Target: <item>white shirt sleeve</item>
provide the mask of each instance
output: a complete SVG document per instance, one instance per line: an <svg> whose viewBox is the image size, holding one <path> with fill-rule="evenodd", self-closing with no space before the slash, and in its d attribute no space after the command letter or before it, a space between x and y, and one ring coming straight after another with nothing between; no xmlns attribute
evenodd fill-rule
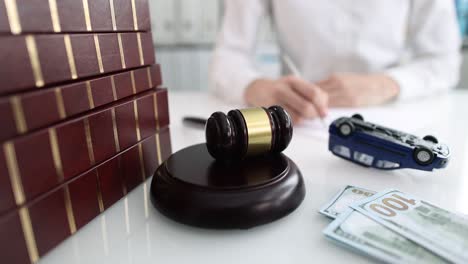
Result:
<svg viewBox="0 0 468 264"><path fill-rule="evenodd" d="M453 88L458 83L461 60L460 51L461 41L461 37L458 29L455 9L453 1L445 0L412 0L412 10L409 17L408 42L411 57L409 61L386 71L386 74L394 79L400 86L401 91L399 97L402 99L414 98L432 94Z"/></svg>
<svg viewBox="0 0 468 264"><path fill-rule="evenodd" d="M225 11L223 24L219 33L210 69L210 88L214 94L232 103L245 104L244 95L245 90L252 81L261 77L259 72L255 69L254 60L255 47L257 40L257 33L261 19L268 12L269 0L225 0Z"/></svg>

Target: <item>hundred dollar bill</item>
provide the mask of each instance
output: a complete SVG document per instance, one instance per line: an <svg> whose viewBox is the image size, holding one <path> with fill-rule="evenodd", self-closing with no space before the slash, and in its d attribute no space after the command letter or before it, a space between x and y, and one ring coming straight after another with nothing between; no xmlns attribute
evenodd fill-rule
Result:
<svg viewBox="0 0 468 264"><path fill-rule="evenodd" d="M362 188L348 185L343 189L329 202L320 209L320 213L326 216L334 219L339 216L340 213L346 210L349 206L357 201L367 198L375 194L376 192Z"/></svg>
<svg viewBox="0 0 468 264"><path fill-rule="evenodd" d="M455 263L468 263L468 220L464 217L438 207L412 196L396 190L387 190L352 205L352 208L370 217L379 223L410 239L441 256Z"/></svg>
<svg viewBox="0 0 468 264"><path fill-rule="evenodd" d="M385 262L390 263L450 263L437 255L399 234L385 227L357 211L351 209L347 209L323 231L326 236L331 239L350 248Z"/></svg>

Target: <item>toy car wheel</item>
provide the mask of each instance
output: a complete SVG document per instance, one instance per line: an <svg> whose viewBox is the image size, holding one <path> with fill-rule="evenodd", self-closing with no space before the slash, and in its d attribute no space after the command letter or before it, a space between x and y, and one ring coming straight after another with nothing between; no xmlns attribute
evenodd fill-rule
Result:
<svg viewBox="0 0 468 264"><path fill-rule="evenodd" d="M424 137L423 140L431 142L435 144L438 144L439 142L437 138L431 135L428 135Z"/></svg>
<svg viewBox="0 0 468 264"><path fill-rule="evenodd" d="M431 164L434 159L434 155L432 151L426 147L420 146L418 146L414 151L414 158L415 160L418 164L423 166Z"/></svg>
<svg viewBox="0 0 468 264"><path fill-rule="evenodd" d="M364 121L364 119L362 115L360 114L355 114L351 116L353 117L351 118L357 119L363 121Z"/></svg>
<svg viewBox="0 0 468 264"><path fill-rule="evenodd" d="M338 126L338 131L341 136L346 137L350 136L354 131L355 127L354 126L351 122L347 121L346 121L342 123Z"/></svg>

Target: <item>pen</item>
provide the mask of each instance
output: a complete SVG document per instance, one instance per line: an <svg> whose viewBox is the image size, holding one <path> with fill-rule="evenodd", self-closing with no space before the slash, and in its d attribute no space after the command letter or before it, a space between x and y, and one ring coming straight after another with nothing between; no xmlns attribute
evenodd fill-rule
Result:
<svg viewBox="0 0 468 264"><path fill-rule="evenodd" d="M282 57L286 65L293 74L297 77L304 79L301 74L300 72L289 56L285 54L283 54ZM327 126L327 125L324 119L319 115L319 119L320 119L323 126L325 129ZM319 112L316 106L314 105L317 111L318 114Z"/></svg>
<svg viewBox="0 0 468 264"><path fill-rule="evenodd" d="M203 118L187 116L183 118L183 123L200 128L204 128L205 125L207 120Z"/></svg>

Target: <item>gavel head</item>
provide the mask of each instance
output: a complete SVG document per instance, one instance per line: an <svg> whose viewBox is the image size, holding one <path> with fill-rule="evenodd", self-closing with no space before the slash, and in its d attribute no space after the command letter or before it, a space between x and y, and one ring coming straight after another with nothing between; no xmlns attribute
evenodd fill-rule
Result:
<svg viewBox="0 0 468 264"><path fill-rule="evenodd" d="M273 106L267 109L265 108L253 108L238 110L232 110L227 115L221 112L217 112L211 115L206 124L206 144L209 152L216 160L238 160L250 156L260 155L266 153L280 153L288 146L291 140L293 132L293 127L290 115L281 106Z"/></svg>

